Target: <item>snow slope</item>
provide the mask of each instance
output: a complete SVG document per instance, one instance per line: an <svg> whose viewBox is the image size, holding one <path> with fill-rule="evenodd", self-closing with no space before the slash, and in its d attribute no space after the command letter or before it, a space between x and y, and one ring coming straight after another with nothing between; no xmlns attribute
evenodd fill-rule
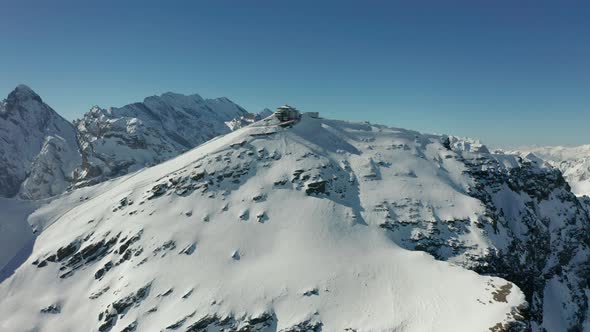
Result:
<svg viewBox="0 0 590 332"><path fill-rule="evenodd" d="M508 228L494 233L488 205L469 191L477 182L466 160L501 160L506 168L520 167L515 157L494 157L463 150L457 153L451 149L465 144L443 137L424 135L407 130L305 117L292 128L277 127L273 118L242 128L156 166L94 186L67 193L34 213L29 220L40 233L30 257L10 278L0 284L0 328L9 331L159 331L163 330L210 331L217 327L232 331L495 331L524 328L536 323L527 316L526 296L515 284L498 277L481 275L465 268L468 262L475 266L491 249L509 244ZM434 233L443 244L437 260L416 245ZM563 317L562 327L572 326L571 312L564 309L546 315ZM553 299L551 305L561 306L560 299ZM557 277L554 286L563 285ZM469 247L456 246L464 241ZM584 259L582 249L577 259Z"/></svg>
<svg viewBox="0 0 590 332"><path fill-rule="evenodd" d="M531 153L546 161L553 166L561 170L564 176L572 188L572 190L576 195L581 196L585 195L590 196L590 145L581 145L583 146L569 147L556 146L554 147L525 147L518 150L524 155Z"/></svg>

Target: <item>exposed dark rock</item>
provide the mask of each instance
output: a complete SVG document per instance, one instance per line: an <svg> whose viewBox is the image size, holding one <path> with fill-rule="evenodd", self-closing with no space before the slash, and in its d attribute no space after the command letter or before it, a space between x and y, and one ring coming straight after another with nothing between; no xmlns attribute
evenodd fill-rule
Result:
<svg viewBox="0 0 590 332"><path fill-rule="evenodd" d="M151 286L151 282L135 292L123 298L118 300L107 306L105 310L98 315L98 320L104 322L98 327L99 331L109 331L116 325L118 318L124 316L127 312L132 306L137 305L146 298L149 293Z"/></svg>
<svg viewBox="0 0 590 332"><path fill-rule="evenodd" d="M105 287L96 292L92 293L88 298L93 300L98 298L105 293L110 289L110 286L105 286Z"/></svg>
<svg viewBox="0 0 590 332"><path fill-rule="evenodd" d="M265 200L266 200L266 194L260 194L255 196L251 199L255 202L261 202Z"/></svg>
<svg viewBox="0 0 590 332"><path fill-rule="evenodd" d="M293 176L291 182L296 182L294 181L300 180L300 175L304 173L304 170L302 169L298 169L293 172Z"/></svg>
<svg viewBox="0 0 590 332"><path fill-rule="evenodd" d="M49 306L40 310L41 313L48 314L59 314L61 311L61 306L58 304L53 304Z"/></svg>
<svg viewBox="0 0 590 332"><path fill-rule="evenodd" d="M94 276L97 280L99 279L114 266L112 262L110 261L103 266L103 267L98 270L97 271Z"/></svg>
<svg viewBox="0 0 590 332"><path fill-rule="evenodd" d="M219 318L217 316L213 315L214 316L206 316L200 319L196 322L191 325L187 328L186 332L200 332L205 331L208 327L208 326L213 324L217 322L219 322Z"/></svg>
<svg viewBox="0 0 590 332"><path fill-rule="evenodd" d="M287 328L281 330L280 332L318 332L322 331L322 327L323 325L320 321L310 319Z"/></svg>
<svg viewBox="0 0 590 332"><path fill-rule="evenodd" d="M189 245L180 251L179 254L192 255L196 249L196 243L195 245L194 243Z"/></svg>
<svg viewBox="0 0 590 332"><path fill-rule="evenodd" d="M276 181L273 183L275 187L276 186L283 186L289 181L285 180L280 180Z"/></svg>
<svg viewBox="0 0 590 332"><path fill-rule="evenodd" d="M313 289L306 290L303 294L303 296L315 296L319 295L319 292L318 288L311 288Z"/></svg>
<svg viewBox="0 0 590 332"><path fill-rule="evenodd" d="M134 321L131 323L123 329L122 328L121 332L132 332L137 330L138 325L137 321Z"/></svg>
<svg viewBox="0 0 590 332"><path fill-rule="evenodd" d="M157 297L166 297L173 293L173 288L171 288L167 290L163 293L157 295Z"/></svg>
<svg viewBox="0 0 590 332"><path fill-rule="evenodd" d="M153 251L153 255L155 256L161 253L162 253L161 257L164 257L168 251L173 250L176 248L176 242L172 240L169 240L160 246L154 249Z"/></svg>
<svg viewBox="0 0 590 332"><path fill-rule="evenodd" d="M511 292L512 285L511 283L507 283L499 288L499 289L494 291L492 294L495 301L501 302L508 303L507 298L507 297Z"/></svg>
<svg viewBox="0 0 590 332"><path fill-rule="evenodd" d="M190 314L184 317L178 321L166 327L166 329L170 330L174 330L179 328L184 325L187 320L193 317L196 313L196 311L195 311Z"/></svg>
<svg viewBox="0 0 590 332"><path fill-rule="evenodd" d="M168 184L164 183L163 183L155 185L150 191L150 196L149 194L148 199L153 199L163 195L164 194L165 194L168 189Z"/></svg>
<svg viewBox="0 0 590 332"><path fill-rule="evenodd" d="M263 223L269 219L266 213L264 212L260 212L256 215L256 219L258 221L256 222Z"/></svg>
<svg viewBox="0 0 590 332"><path fill-rule="evenodd" d="M61 261L68 257L77 251L80 245L80 241L75 241L64 247L62 247L58 249L56 253L56 257L57 261Z"/></svg>
<svg viewBox="0 0 590 332"><path fill-rule="evenodd" d="M232 316L219 317L219 316L215 314L202 317L196 322L187 327L187 332L202 332L207 331L213 328L230 332L261 332L276 323L276 318L273 314L267 313L263 313L259 315L252 317L239 319Z"/></svg>
<svg viewBox="0 0 590 332"><path fill-rule="evenodd" d="M189 298L192 294L194 290L194 289L195 288L191 289L181 297L184 299L185 299Z"/></svg>
<svg viewBox="0 0 590 332"><path fill-rule="evenodd" d="M241 212L239 216L239 219L243 221L247 221L249 218L249 211L247 210L245 210Z"/></svg>
<svg viewBox="0 0 590 332"><path fill-rule="evenodd" d="M136 242L140 239L143 232L143 230L141 230L135 235L127 240L121 244L117 250L118 253L121 254L126 251L129 246Z"/></svg>
<svg viewBox="0 0 590 332"><path fill-rule="evenodd" d="M326 187L327 181L317 181L308 183L307 185L307 189L305 190L308 195L313 194L317 194L326 193Z"/></svg>

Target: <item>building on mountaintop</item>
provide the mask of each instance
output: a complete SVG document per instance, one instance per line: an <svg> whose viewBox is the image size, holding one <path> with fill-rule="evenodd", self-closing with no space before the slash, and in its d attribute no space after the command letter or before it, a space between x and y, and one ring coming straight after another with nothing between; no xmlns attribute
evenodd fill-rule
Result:
<svg viewBox="0 0 590 332"><path fill-rule="evenodd" d="M284 105L277 108L277 110L274 114L275 118L279 120L279 126L286 127L291 125L297 122L301 119L302 115L312 118L319 118L319 112L301 112L294 107L288 105Z"/></svg>
<svg viewBox="0 0 590 332"><path fill-rule="evenodd" d="M293 121L299 120L301 115L300 111L293 107L288 105L285 105L278 107L276 113L275 111L275 115L278 119L278 120L282 122Z"/></svg>

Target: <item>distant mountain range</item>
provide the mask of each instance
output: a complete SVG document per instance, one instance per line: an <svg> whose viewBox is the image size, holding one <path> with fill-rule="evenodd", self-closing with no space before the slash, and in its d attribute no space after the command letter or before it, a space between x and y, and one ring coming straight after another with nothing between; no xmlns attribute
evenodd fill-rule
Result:
<svg viewBox="0 0 590 332"><path fill-rule="evenodd" d="M18 197L26 199L40 199L63 193L66 189L93 184L156 164L171 158L215 137L229 132L270 114L269 109L253 115L226 98L204 99L198 95L184 95L172 93L149 97L143 101L118 108L102 109L96 105L80 119L70 123L45 103L39 95L25 85L19 85L0 105L0 197Z"/></svg>
<svg viewBox="0 0 590 332"><path fill-rule="evenodd" d="M585 195L590 196L590 145L584 145L580 146L568 147L559 146L537 147L529 147L521 148L514 152L519 153L524 156L532 154L547 162L554 167L558 168L562 173L572 188L572 192L579 196Z"/></svg>

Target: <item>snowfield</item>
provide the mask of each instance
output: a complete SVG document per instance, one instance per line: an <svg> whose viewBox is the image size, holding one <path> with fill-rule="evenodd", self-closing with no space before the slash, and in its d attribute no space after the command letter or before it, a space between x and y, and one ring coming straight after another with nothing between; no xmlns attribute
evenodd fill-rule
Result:
<svg viewBox="0 0 590 332"><path fill-rule="evenodd" d="M567 190L561 174L512 155L493 155L480 143L368 124L304 117L291 128L281 128L273 116L212 140L169 161L103 183L64 194L36 210L27 219L38 235L29 258L0 287L0 330L13 331L281 331L501 331L588 329L585 269L589 253L582 230L590 224L586 208Z"/></svg>

